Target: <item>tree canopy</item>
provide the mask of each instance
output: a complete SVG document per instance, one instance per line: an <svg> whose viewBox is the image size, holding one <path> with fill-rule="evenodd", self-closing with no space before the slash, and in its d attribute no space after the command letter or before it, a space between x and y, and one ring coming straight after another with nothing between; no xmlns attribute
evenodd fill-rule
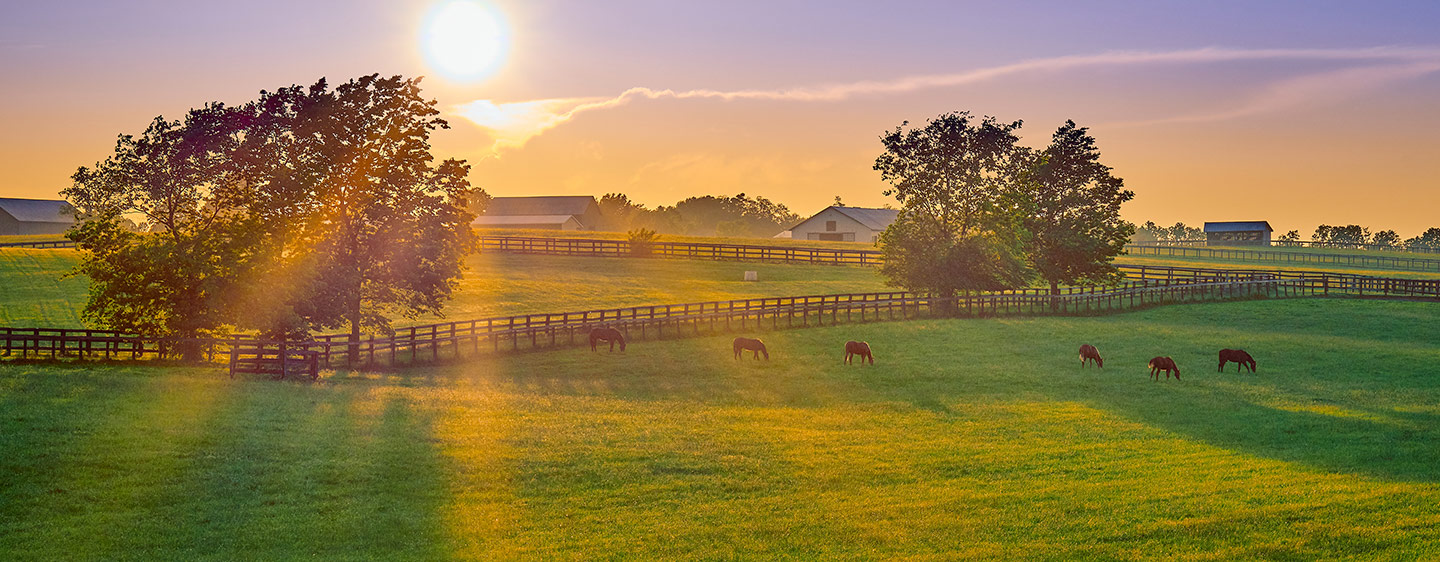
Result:
<svg viewBox="0 0 1440 562"><path fill-rule="evenodd" d="M1051 144L1041 151L1029 174L1023 222L1028 235L1027 253L1038 275L1049 283L1054 292L1059 284L1102 283L1116 279L1117 271L1111 260L1122 252L1135 227L1119 218L1120 206L1134 197L1134 193L1123 188L1123 180L1112 175L1111 168L1100 163L1095 139L1072 121L1068 121L1053 134Z"/></svg>
<svg viewBox="0 0 1440 562"><path fill-rule="evenodd" d="M1020 145L1017 133L1023 122L1004 123L990 116L975 120L967 111L942 114L919 127L909 127L908 121L880 138L884 150L873 166L892 187L885 191L903 204L899 217L880 238L886 261L881 271L891 283L912 290L948 296L958 291L1005 289L1025 285L1035 273L1052 284L1113 280L1116 270L1111 263L1135 229L1119 218L1119 207L1134 196L1100 161L1094 138L1071 120L1057 130L1049 146L1037 152Z"/></svg>
<svg viewBox="0 0 1440 562"><path fill-rule="evenodd" d="M86 253L81 270L93 279L87 318L104 326L162 336L191 335L238 327L294 337L312 330L348 326L352 333L389 330L388 316L441 311L472 242L470 205L486 197L467 182L468 166L460 160L433 161L428 138L434 130L447 127L430 101L420 95L419 79L370 75L330 88L324 78L309 87L284 87L236 108L213 103L189 112L184 122L157 119L139 139L123 134L113 155L93 168L80 168L65 195L81 212L82 221L69 234ZM149 224L148 233L124 232L123 221L138 213ZM125 288L133 284L153 294Z"/></svg>

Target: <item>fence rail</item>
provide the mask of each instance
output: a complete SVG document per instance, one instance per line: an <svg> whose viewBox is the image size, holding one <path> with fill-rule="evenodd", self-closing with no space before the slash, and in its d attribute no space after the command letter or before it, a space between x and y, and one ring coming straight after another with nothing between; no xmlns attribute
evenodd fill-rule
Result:
<svg viewBox="0 0 1440 562"><path fill-rule="evenodd" d="M1305 265L1343 265L1382 269L1425 272L1440 272L1440 259L1348 254L1319 254L1300 252L1219 248L1200 248L1177 246L1132 245L1126 247L1128 255L1191 258L1197 257L1257 261Z"/></svg>
<svg viewBox="0 0 1440 562"><path fill-rule="evenodd" d="M17 248L72 248L76 247L75 242L70 240L45 240L41 241L6 242L0 243L0 248L12 247Z"/></svg>
<svg viewBox="0 0 1440 562"><path fill-rule="evenodd" d="M812 248L776 246L669 242L655 242L639 248L624 240L529 237L483 236L479 238L481 252L492 252L595 257L652 257L790 263L875 266L883 264L883 254L878 250ZM1232 259L1300 265L1343 265L1403 271L1440 272L1440 259L1344 254L1320 254L1297 252L1136 244L1126 246L1129 255L1146 256Z"/></svg>
<svg viewBox="0 0 1440 562"><path fill-rule="evenodd" d="M398 366L492 352L563 347L586 344L589 329L603 325L620 329L632 341L913 318L1089 314L1179 302L1211 301L1259 297L1342 296L1440 298L1440 280L1397 279L1332 273L1138 266L1122 266L1128 281L1115 286L1065 288L1053 295L1041 288L942 298L902 292L863 293L731 300L500 317L403 328L386 337L367 336L353 341L346 335L323 335L304 342L275 342L246 337L190 339L152 338L101 330L52 330L40 328L0 328L4 356L19 359L136 359L173 357L187 349L210 360L223 360L238 348L252 352L268 349L310 353L321 366Z"/></svg>
<svg viewBox="0 0 1440 562"><path fill-rule="evenodd" d="M479 241L480 252L495 252L596 257L654 257L768 262L874 266L883 262L880 252L875 250L815 248L762 245L725 244L674 242L652 242L637 246L625 240L532 237L480 236Z"/></svg>

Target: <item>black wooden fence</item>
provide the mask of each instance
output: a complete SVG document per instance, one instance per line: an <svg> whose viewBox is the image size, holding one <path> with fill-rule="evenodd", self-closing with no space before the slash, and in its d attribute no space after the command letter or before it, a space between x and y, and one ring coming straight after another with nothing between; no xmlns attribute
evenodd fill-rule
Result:
<svg viewBox="0 0 1440 562"><path fill-rule="evenodd" d="M180 348L189 346L213 360L228 357L232 350L279 350L312 352L322 367L402 365L504 351L543 349L586 344L589 330L601 325L621 329L631 340L647 340L915 318L1096 314L1162 304L1266 297L1341 296L1440 298L1440 280L1395 279L1330 273L1126 266L1127 282L1116 286L1064 288L1056 296L1041 288L942 298L899 292L864 293L733 300L510 316L401 328L389 336L367 336L352 342L347 335L325 335L301 342L273 342L244 337L187 340L143 337L99 330L60 330L0 328L4 356L20 359L133 359L174 357Z"/></svg>
<svg viewBox="0 0 1440 562"><path fill-rule="evenodd" d="M531 237L484 236L479 238L481 252L601 257L652 257L788 263L874 266L883 264L883 254L877 250L817 248L764 245L750 245L668 242L655 242L637 249L627 240ZM1343 265L1376 269L1428 272L1440 272L1440 260L1435 259L1353 254L1322 254L1298 252L1219 248L1203 248L1133 244L1126 247L1129 255L1259 261L1292 265Z"/></svg>
<svg viewBox="0 0 1440 562"><path fill-rule="evenodd" d="M637 248L628 240L534 237L480 236L480 252L493 252L593 257L653 257L789 263L802 263L873 266L882 263L881 253L875 250L820 248L789 246L668 242L648 242Z"/></svg>
<svg viewBox="0 0 1440 562"><path fill-rule="evenodd" d="M1391 256L1352 254L1323 254L1287 251L1143 245L1132 244L1126 247L1128 255L1185 258L1201 258L1254 261L1294 265L1343 265L1376 269L1427 272L1440 272L1440 260L1427 258L1414 258Z"/></svg>
<svg viewBox="0 0 1440 562"><path fill-rule="evenodd" d="M42 240L38 241L4 242L0 244L0 248L12 247L17 248L72 248L76 247L75 241L67 240Z"/></svg>

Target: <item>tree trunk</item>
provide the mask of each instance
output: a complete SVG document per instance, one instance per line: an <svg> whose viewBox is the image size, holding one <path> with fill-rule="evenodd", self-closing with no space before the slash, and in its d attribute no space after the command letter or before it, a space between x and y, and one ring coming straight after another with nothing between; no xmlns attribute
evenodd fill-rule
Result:
<svg viewBox="0 0 1440 562"><path fill-rule="evenodd" d="M1050 301L1052 313L1058 313L1060 301L1058 297L1060 293L1057 281L1052 280L1050 283L1050 294L1051 296Z"/></svg>

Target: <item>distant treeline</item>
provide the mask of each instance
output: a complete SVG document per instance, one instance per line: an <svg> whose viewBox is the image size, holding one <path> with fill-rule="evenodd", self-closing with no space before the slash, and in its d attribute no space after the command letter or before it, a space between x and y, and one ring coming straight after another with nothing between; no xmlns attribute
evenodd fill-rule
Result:
<svg viewBox="0 0 1440 562"><path fill-rule="evenodd" d="M1311 244L1338 247L1383 246L1421 250L1440 250L1440 228L1433 227L1414 237L1404 240L1395 230L1384 230L1373 232L1370 228L1357 225L1334 226L1322 224L1318 226L1308 240ZM1190 227L1180 221L1169 227L1159 226L1151 220L1136 228L1134 240L1138 242L1167 242L1206 239L1202 229ZM1292 230L1273 239L1277 243L1302 243L1299 230Z"/></svg>
<svg viewBox="0 0 1440 562"><path fill-rule="evenodd" d="M741 192L733 197L707 195L687 198L671 206L659 206L653 209L634 202L622 193L607 193L598 202L603 216L600 230L625 231L644 229L666 234L705 236L751 237L772 237L798 223L801 217L783 205L759 196L751 197Z"/></svg>

